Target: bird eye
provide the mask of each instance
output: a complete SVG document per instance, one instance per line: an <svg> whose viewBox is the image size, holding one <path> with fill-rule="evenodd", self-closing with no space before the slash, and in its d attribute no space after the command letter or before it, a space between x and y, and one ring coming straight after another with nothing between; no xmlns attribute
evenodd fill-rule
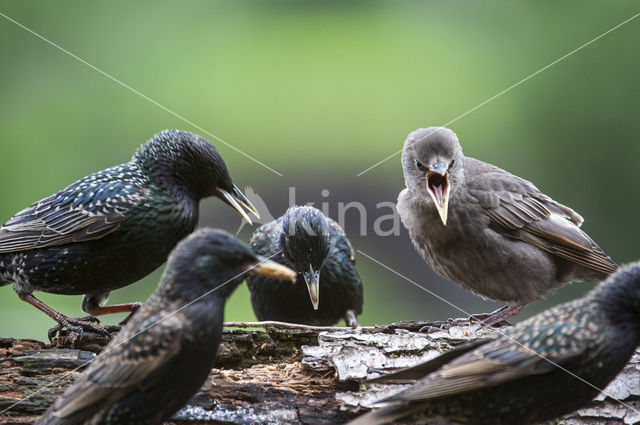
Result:
<svg viewBox="0 0 640 425"><path fill-rule="evenodd" d="M455 160L452 160L449 166L450 169L454 164Z"/></svg>
<svg viewBox="0 0 640 425"><path fill-rule="evenodd" d="M416 165L419 170L423 171L427 168L418 160L416 160Z"/></svg>

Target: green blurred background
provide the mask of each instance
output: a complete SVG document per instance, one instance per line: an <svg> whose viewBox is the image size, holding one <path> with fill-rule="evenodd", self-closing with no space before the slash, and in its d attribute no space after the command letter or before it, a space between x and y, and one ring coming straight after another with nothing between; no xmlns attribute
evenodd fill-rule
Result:
<svg viewBox="0 0 640 425"><path fill-rule="evenodd" d="M1 12L282 173L281 177L207 136L222 153L238 186L250 186L268 203L270 212L278 217L288 206L290 187L294 187L297 203L324 202L335 219L339 202L359 201L367 205L366 236L359 236L360 216L354 209L348 212L345 227L355 246L469 312L489 311L499 305L485 301L434 275L413 249L403 228L399 236L380 237L372 233L374 219L390 212L375 205L394 200L404 185L398 155L357 178L356 174L401 148L407 133L419 127L442 125L638 12L637 1L543 2L280 1L94 2L4 1L0 5ZM553 198L576 209L587 220L583 228L620 264L640 258L637 210L639 206L640 110L640 18L611 33L451 125L458 134L466 154L493 163L530 180ZM164 127L198 130L62 52L0 16L0 180L1 184L0 223L21 209L87 174L128 160L136 147ZM360 255L357 263L365 285L365 305L361 325L405 319L440 319L463 316L460 312ZM18 299L10 286L0 287L0 336L44 339L52 320ZM241 222L238 216L218 200L206 200L201 207L201 225L217 225L235 233ZM145 300L157 285L159 270L142 281L112 293L111 302ZM551 305L584 294L591 285L574 283L524 310L518 321ZM235 293L226 311L227 320L255 320L245 285ZM64 314L80 316L80 297L37 295ZM247 242L251 231L247 225L238 236ZM105 321L115 323L122 317L111 317Z"/></svg>

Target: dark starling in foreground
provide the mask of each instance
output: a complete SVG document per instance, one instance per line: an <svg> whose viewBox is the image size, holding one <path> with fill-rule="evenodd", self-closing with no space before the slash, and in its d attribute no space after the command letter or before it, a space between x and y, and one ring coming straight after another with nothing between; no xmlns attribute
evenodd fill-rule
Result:
<svg viewBox="0 0 640 425"><path fill-rule="evenodd" d="M307 206L293 206L287 210L283 216L258 228L251 237L250 246L257 253L268 257L279 263L290 267L304 278L307 287L257 276L250 276L247 281L251 294L251 300L255 314L260 321L271 320L313 325L332 325L344 318L347 326L358 327L356 316L362 313L363 299L362 282L355 268L355 258L353 248L341 227L334 221L315 208Z"/></svg>
<svg viewBox="0 0 640 425"><path fill-rule="evenodd" d="M176 243L193 231L198 221L199 199L215 195L237 210L245 219L249 220L242 206L257 215L254 208L232 181L222 157L208 141L197 135L184 131L166 130L157 134L137 150L131 161L90 175L19 212L0 228L0 285L12 284L19 297L47 314L60 324L49 332L50 338L61 325L81 333L83 328L101 331L86 319L71 319L55 311L33 296L35 290L66 295L83 295L82 310L92 315L134 311L139 303L102 307L110 291L131 284L152 272L164 262Z"/></svg>
<svg viewBox="0 0 640 425"><path fill-rule="evenodd" d="M571 209L556 202L541 192L531 183L490 164L464 156L457 137L453 131L443 127L432 127L417 130L410 134L405 142L402 159L406 188L399 194L397 209L415 247L429 265L440 275L483 297L504 302L508 305L482 319L489 326L516 314L526 305L537 300L552 290L571 280L599 282L617 269L617 265L580 229L583 219Z"/></svg>
<svg viewBox="0 0 640 425"><path fill-rule="evenodd" d="M41 425L66 424L160 424L170 419L201 387L213 366L221 336L225 301L242 281L247 273L266 275L276 278L295 279L295 272L274 262L257 256L232 236L220 230L203 229L194 233L180 243L170 255L167 267L158 289L101 353L51 407L37 423Z"/></svg>
<svg viewBox="0 0 640 425"><path fill-rule="evenodd" d="M436 419L445 419L448 423L486 425L514 424L523 425L545 422L578 409L587 404L615 378L629 360L640 342L640 262L623 268L584 298L557 306L505 330L501 338L477 340L420 365L374 380L389 383L416 382L412 386L385 400L388 406L357 418L349 425L372 425L389 423L403 417L411 423L427 423Z"/></svg>

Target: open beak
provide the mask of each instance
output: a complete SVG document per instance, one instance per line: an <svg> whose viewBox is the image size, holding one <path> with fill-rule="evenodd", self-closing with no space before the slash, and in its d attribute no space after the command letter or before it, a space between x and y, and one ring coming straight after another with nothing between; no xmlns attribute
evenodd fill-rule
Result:
<svg viewBox="0 0 640 425"><path fill-rule="evenodd" d="M430 167L426 175L426 184L428 192L434 202L443 224L446 226L448 213L448 206L450 191L448 168L443 162L438 162L431 167Z"/></svg>
<svg viewBox="0 0 640 425"><path fill-rule="evenodd" d="M309 267L309 272L302 273L303 274L314 310L317 310L319 305L319 271L314 271L311 265Z"/></svg>
<svg viewBox="0 0 640 425"><path fill-rule="evenodd" d="M259 219L260 217L255 207L251 203L244 195L237 186L233 185L232 193L226 191L226 190L218 188L218 191L222 197L225 202L232 207L251 225L252 221L251 220L244 210L245 208Z"/></svg>
<svg viewBox="0 0 640 425"><path fill-rule="evenodd" d="M282 280L287 280L293 282L296 280L297 273L291 269L274 261L268 260L258 256L260 262L249 271L249 273L254 274L270 277Z"/></svg>

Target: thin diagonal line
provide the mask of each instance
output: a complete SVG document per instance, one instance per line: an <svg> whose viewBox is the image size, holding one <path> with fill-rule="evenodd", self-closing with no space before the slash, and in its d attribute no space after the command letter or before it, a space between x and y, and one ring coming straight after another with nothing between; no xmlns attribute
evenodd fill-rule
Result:
<svg viewBox="0 0 640 425"><path fill-rule="evenodd" d="M113 76L91 64L74 54L17 21L0 12L1 16L23 29L34 35L52 46L72 57L80 62L127 89L158 107L174 116L225 145L269 170L278 175L283 176L282 174L250 155L201 127L165 106L147 96Z"/></svg>
<svg viewBox="0 0 640 425"><path fill-rule="evenodd" d="M21 403L31 398L49 387L54 385L73 373L77 371L91 362L105 354L112 351L123 344L177 313L187 307L207 296L228 283L238 278L263 263L268 261L275 256L280 254L283 251L279 251L274 254L264 259L230 279L226 281L202 295L193 300L174 311L164 316L160 319L144 328L130 337L111 347L107 346L107 348L94 358L84 363L53 381L42 387L11 405L0 412L0 415L6 412Z"/></svg>
<svg viewBox="0 0 640 425"><path fill-rule="evenodd" d="M440 127L446 127L467 115L487 104L544 71L603 37L608 34L640 16L640 12L631 17L585 43L547 65L543 67L519 81L515 83L488 99L484 101L444 124ZM403 149L401 149L390 155L366 169L355 175L358 177L390 159L403 151ZM409 146L419 142L428 137L432 132L408 145Z"/></svg>
<svg viewBox="0 0 640 425"><path fill-rule="evenodd" d="M626 403L614 397L610 394L592 384L551 360L530 348L524 345L502 332L497 328L493 328L494 331L503 337L508 339L512 342L537 356L582 382L600 392L636 413L640 414L640 411ZM472 316L468 312L424 287L407 277L388 266L370 256L358 249L357 251L369 259L426 292L453 307L468 316ZM484 322L480 320L480 321L484 327Z"/></svg>

